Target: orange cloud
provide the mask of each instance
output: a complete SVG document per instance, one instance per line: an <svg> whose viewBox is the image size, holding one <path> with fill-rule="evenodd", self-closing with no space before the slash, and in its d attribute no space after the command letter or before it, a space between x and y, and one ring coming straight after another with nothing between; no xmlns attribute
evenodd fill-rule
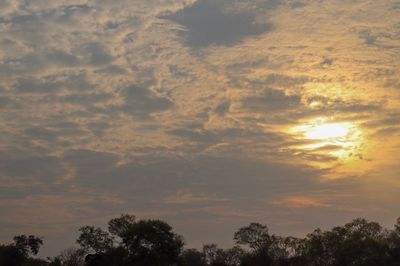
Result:
<svg viewBox="0 0 400 266"><path fill-rule="evenodd" d="M303 196L288 196L290 197L286 197L274 202L275 205L278 205L289 208L296 208L294 209L301 208L325 208L330 207L330 205L322 202L321 200L309 197Z"/></svg>
<svg viewBox="0 0 400 266"><path fill-rule="evenodd" d="M191 193L187 192L178 192L177 194L170 196L165 199L165 202L169 204L184 204L199 203L214 202L218 202L229 201L229 199L225 198L221 198L215 195L204 195L206 194L195 195Z"/></svg>

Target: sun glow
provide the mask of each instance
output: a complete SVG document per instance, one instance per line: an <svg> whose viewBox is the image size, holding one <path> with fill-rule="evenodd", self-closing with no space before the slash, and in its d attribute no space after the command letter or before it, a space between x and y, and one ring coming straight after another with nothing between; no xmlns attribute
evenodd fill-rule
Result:
<svg viewBox="0 0 400 266"><path fill-rule="evenodd" d="M343 160L347 160L357 156L361 143L361 131L356 124L349 122L331 122L326 118L318 118L297 126L291 130L297 137L305 142L305 143L295 147L310 154L333 156Z"/></svg>
<svg viewBox="0 0 400 266"><path fill-rule="evenodd" d="M332 123L330 124L325 124L313 126L312 126L305 130L304 136L308 139L323 140L323 139L344 138L348 135L351 127L352 126L346 123Z"/></svg>

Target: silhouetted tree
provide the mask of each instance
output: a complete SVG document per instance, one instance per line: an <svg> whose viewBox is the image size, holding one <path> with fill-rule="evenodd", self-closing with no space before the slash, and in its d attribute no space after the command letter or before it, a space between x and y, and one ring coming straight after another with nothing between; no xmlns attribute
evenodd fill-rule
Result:
<svg viewBox="0 0 400 266"><path fill-rule="evenodd" d="M29 254L30 253L34 255L37 255L41 246L42 244L43 246L43 240L40 238L33 235L25 236L27 235L18 235L20 236L16 236L13 238L15 247L22 252L22 253L26 258Z"/></svg>
<svg viewBox="0 0 400 266"><path fill-rule="evenodd" d="M204 253L201 252L196 249L188 249L183 251L180 257L180 261L179 265L182 266L205 266L205 258Z"/></svg>
<svg viewBox="0 0 400 266"><path fill-rule="evenodd" d="M113 235L122 238L123 235L134 225L136 221L136 217L134 215L126 214L122 214L120 217L112 219L108 222L108 231Z"/></svg>
<svg viewBox="0 0 400 266"><path fill-rule="evenodd" d="M246 254L246 253L242 248L238 246L235 246L231 248L224 251L225 263L229 266L238 266L240 265L243 258Z"/></svg>
<svg viewBox="0 0 400 266"><path fill-rule="evenodd" d="M237 244L246 246L250 249L250 253L243 257L242 264L244 266L251 265L255 266L262 265L266 266L271 265L283 265L286 263L289 253L287 250L287 246L284 238L277 236L273 235L269 235L267 226L257 223L251 223L249 226L243 227L238 230L234 235L234 239Z"/></svg>
<svg viewBox="0 0 400 266"><path fill-rule="evenodd" d="M49 262L45 260L36 258L29 258L21 265L24 266L49 266Z"/></svg>
<svg viewBox="0 0 400 266"><path fill-rule="evenodd" d="M162 221L156 220L141 220L132 224L121 236L123 245L129 253L130 260L136 265L141 265L145 266L149 265L158 266L166 266L178 264L180 254L183 246L183 241L182 237L174 233L171 226Z"/></svg>
<svg viewBox="0 0 400 266"><path fill-rule="evenodd" d="M183 245L182 237L176 234L168 224L159 220L138 220L132 215L124 214L109 221L107 231L91 226L80 227L80 235L77 241L82 247L67 249L53 259L44 260L30 257L37 254L43 242L39 237L22 235L14 237L14 242L7 245L0 245L0 266L382 266L400 266L400 217L392 230L387 230L377 223L358 218L342 226L337 226L329 230L323 231L318 228L304 238L284 237L269 234L267 226L257 223L253 223L238 230L233 236L237 246L227 249L220 248L215 244L204 245L202 251L194 249L189 249L182 251Z"/></svg>
<svg viewBox="0 0 400 266"><path fill-rule="evenodd" d="M257 223L251 223L249 226L243 227L238 230L234 235L234 239L236 244L248 246L251 250L255 252L260 251L264 249L270 244L270 237L267 226Z"/></svg>
<svg viewBox="0 0 400 266"><path fill-rule="evenodd" d="M226 266L225 259L225 255L224 250L220 248L215 244L208 244L203 246L203 252L205 260L206 265L215 266Z"/></svg>
<svg viewBox="0 0 400 266"><path fill-rule="evenodd" d="M0 265L15 266L20 266L26 259L26 258L22 252L17 248L13 245L1 245L0 248Z"/></svg>
<svg viewBox="0 0 400 266"><path fill-rule="evenodd" d="M114 241L112 237L108 232L104 231L100 228L97 228L93 226L84 226L79 229L80 233L78 240L77 238L77 243L85 250L89 252L92 251L99 253L104 252L109 249L112 248L113 244Z"/></svg>
<svg viewBox="0 0 400 266"><path fill-rule="evenodd" d="M388 238L389 252L393 262L396 265L400 265L400 218L398 218L396 223L394 227L395 227L395 229L389 233Z"/></svg>
<svg viewBox="0 0 400 266"><path fill-rule="evenodd" d="M338 226L329 231L323 232L318 229L308 235L305 241L304 249L301 253L307 262L307 265L316 266L335 266L358 265L368 266L379 265L392 265L392 260L389 255L389 246L387 240L387 234L378 223L373 222L369 222L364 219L359 218L342 226Z"/></svg>
<svg viewBox="0 0 400 266"><path fill-rule="evenodd" d="M86 252L84 249L80 248L71 247L62 251L60 255L56 258L60 263L60 265L65 266L82 266L85 264L85 260ZM55 262L53 261L53 263L57 263Z"/></svg>
<svg viewBox="0 0 400 266"><path fill-rule="evenodd" d="M41 263L44 261L36 260L29 260L29 255L31 254L35 255L38 254L40 248L43 244L43 240L41 238L31 235L29 236L23 235L13 237L14 243L7 245L0 245L0 266L20 266L26 263L30 263L30 265L34 264L36 265L40 265L39 262Z"/></svg>
<svg viewBox="0 0 400 266"><path fill-rule="evenodd" d="M167 223L157 220L142 220L136 221L135 216L123 213L120 217L112 219L108 222L108 232L92 226L84 226L79 229L80 235L77 242L87 253L85 260L86 265L94 265L98 266L103 265L111 266L114 265L157 266L166 266L175 265L179 262L179 258L183 245L182 237L174 233L171 228Z"/></svg>

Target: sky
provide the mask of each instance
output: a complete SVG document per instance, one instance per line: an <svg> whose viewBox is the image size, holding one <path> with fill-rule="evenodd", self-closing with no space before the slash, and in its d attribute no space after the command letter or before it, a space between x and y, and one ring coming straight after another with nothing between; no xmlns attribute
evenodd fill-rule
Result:
<svg viewBox="0 0 400 266"><path fill-rule="evenodd" d="M276 234L302 236L318 227L327 229L359 217L365 217L391 227L399 215L400 182L400 0L192 0L0 0L0 243L9 242L16 234L33 234L44 237L43 256L54 255L74 244L80 225L105 226L107 221L124 213L134 214L139 219L161 219L171 224L176 232L184 236L189 248L212 242L224 247L232 245L233 233L240 227L256 221L265 224Z"/></svg>

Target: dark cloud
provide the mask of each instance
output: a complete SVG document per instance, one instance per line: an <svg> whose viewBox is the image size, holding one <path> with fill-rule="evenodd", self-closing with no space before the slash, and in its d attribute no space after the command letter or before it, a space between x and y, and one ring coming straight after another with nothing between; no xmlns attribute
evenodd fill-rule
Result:
<svg viewBox="0 0 400 266"><path fill-rule="evenodd" d="M199 189L208 193L215 193L224 197L237 198L248 196L248 191L252 191L252 196L265 197L275 195L283 191L290 192L299 189L313 189L319 185L313 177L321 173L323 171L304 166L293 166L288 164L250 159L228 157L198 156L189 159L163 157L141 158L122 164L118 164L119 157L115 154L83 150L77 150L66 153L64 159L74 171L75 175L74 179L75 184L95 191L115 191L125 198L134 197L141 201L156 201L168 194L187 189Z"/></svg>
<svg viewBox="0 0 400 266"><path fill-rule="evenodd" d="M113 59L113 57L107 50L105 46L99 43L90 43L84 46L83 53L87 59L87 63L94 66L100 66L112 63Z"/></svg>
<svg viewBox="0 0 400 266"><path fill-rule="evenodd" d="M214 111L219 115L223 116L224 115L228 112L229 112L230 106L231 105L229 101L224 101L226 102L223 102L216 107Z"/></svg>
<svg viewBox="0 0 400 266"><path fill-rule="evenodd" d="M190 76L190 73L189 73L179 65L171 65L170 64L169 69L171 73L172 74L177 77L186 77Z"/></svg>
<svg viewBox="0 0 400 266"><path fill-rule="evenodd" d="M187 44L194 48L199 48L211 45L234 45L248 37L259 35L273 30L273 26L268 23L261 23L257 22L254 13L247 11L241 11L231 12L228 8L232 6L232 2L223 0L216 1L212 0L198 0L193 4L174 14L164 17L165 18L185 26L186 30L181 31L181 35L185 38ZM277 1L266 1L265 5L275 6Z"/></svg>
<svg viewBox="0 0 400 266"><path fill-rule="evenodd" d="M95 72L100 74L113 75L122 75L127 74L127 71L123 68L117 65L112 65L96 70Z"/></svg>
<svg viewBox="0 0 400 266"><path fill-rule="evenodd" d="M396 126L392 126L394 127L388 127L380 129L375 133L377 136L384 137L393 137L400 136L400 127Z"/></svg>
<svg viewBox="0 0 400 266"><path fill-rule="evenodd" d="M93 122L89 123L86 125L87 127L94 135L98 136L102 136L106 131L108 129L112 127L112 124L108 122L102 121L100 122Z"/></svg>
<svg viewBox="0 0 400 266"><path fill-rule="evenodd" d="M318 104L315 108L315 112L322 111L327 111L327 110L340 112L343 113L367 113L381 110L383 103L379 101L365 102L360 102L356 100L346 100L339 98L329 98L322 96L314 96L306 99L309 104Z"/></svg>
<svg viewBox="0 0 400 266"><path fill-rule="evenodd" d="M260 68L268 65L268 63L269 63L267 59L263 58L264 59L251 60L243 62L237 63L232 63L227 66L228 71L227 72L228 76L232 71L240 71L240 73L245 73L251 71L255 68Z"/></svg>
<svg viewBox="0 0 400 266"><path fill-rule="evenodd" d="M6 96L1 96L0 94L0 109L5 109L11 107L15 107L16 105L15 101L10 97ZM1 89L0 87L0 91L1 93Z"/></svg>
<svg viewBox="0 0 400 266"><path fill-rule="evenodd" d="M370 121L363 124L366 127L371 128L388 127L400 125L400 114L398 113L387 113L382 117L378 119L374 119Z"/></svg>
<svg viewBox="0 0 400 266"><path fill-rule="evenodd" d="M376 132L374 133L376 137L387 138L392 138L396 137L400 135L400 115L397 113L387 113L378 119L372 119L367 122L363 123L363 127L370 128L368 129L372 129Z"/></svg>
<svg viewBox="0 0 400 266"><path fill-rule="evenodd" d="M75 136L80 136L84 135L84 132L79 124L74 123L70 122L59 122L61 121L53 123L49 123L45 126L36 126L30 127L24 130L24 133L32 140L36 140L53 141L57 140L61 137Z"/></svg>
<svg viewBox="0 0 400 266"><path fill-rule="evenodd" d="M388 78L385 83L384 86L386 88L393 88L399 90L400 90L400 80L397 78Z"/></svg>
<svg viewBox="0 0 400 266"><path fill-rule="evenodd" d="M305 3L297 1L295 1L290 3L289 2L289 7L293 9L296 9L305 7L306 5Z"/></svg>
<svg viewBox="0 0 400 266"><path fill-rule="evenodd" d="M209 131L205 130L195 130L187 129L181 128L183 129L175 129L167 132L171 135L189 140L194 142L203 143L207 143L211 144L212 143L216 143L220 141L222 136L220 136L214 132Z"/></svg>
<svg viewBox="0 0 400 266"><path fill-rule="evenodd" d="M96 88L96 84L93 84L89 81L85 72L74 73L70 73L59 73L55 75L48 75L41 78L30 77L18 78L13 87L16 92L21 93L28 93L49 95L57 93L63 90L68 91L77 91L81 92L87 91L91 89ZM71 96L72 101L73 96Z"/></svg>
<svg viewBox="0 0 400 266"><path fill-rule="evenodd" d="M363 40L365 44L370 45L374 45L376 42L377 38L376 36L372 34L370 30L364 29L366 30L361 30L359 33L359 37Z"/></svg>
<svg viewBox="0 0 400 266"><path fill-rule="evenodd" d="M85 106L92 104L108 101L108 100L112 99L113 95L109 93L73 93L75 94L70 94L62 97L61 100L67 103L80 105Z"/></svg>
<svg viewBox="0 0 400 266"><path fill-rule="evenodd" d="M22 151L12 152L14 151L6 151L4 150L0 152L0 162L1 176L7 178L11 178L14 180L29 180L37 182L55 182L60 180L67 172L67 170L58 157L45 155L34 155L28 154Z"/></svg>
<svg viewBox="0 0 400 266"><path fill-rule="evenodd" d="M151 114L157 112L164 111L170 108L174 105L170 99L158 95L149 89L143 86L132 85L126 88L121 91L120 95L124 100L124 104L116 107L115 109L125 112L134 116L145 118Z"/></svg>
<svg viewBox="0 0 400 266"><path fill-rule="evenodd" d="M58 82L54 80L39 79L33 78L23 78L18 80L14 87L15 90L20 93L35 93L48 94L55 93L61 90L62 88L61 84Z"/></svg>
<svg viewBox="0 0 400 266"><path fill-rule="evenodd" d="M40 56L36 54L31 54L29 53L24 55L17 58L8 58L0 62L0 76L4 78L4 77L19 76L29 74L33 74L38 72L46 67L46 63L44 59Z"/></svg>
<svg viewBox="0 0 400 266"><path fill-rule="evenodd" d="M38 126L36 127L29 128L25 130L25 134L34 139L50 140L54 140L55 139L59 136L59 132L55 130L50 129L43 127Z"/></svg>
<svg viewBox="0 0 400 266"><path fill-rule="evenodd" d="M325 58L325 60L324 58L320 64L323 66L329 66L333 64L334 60L330 58Z"/></svg>
<svg viewBox="0 0 400 266"><path fill-rule="evenodd" d="M280 90L272 89L265 89L261 94L244 98L242 102L243 107L252 111L257 112L267 113L272 112L279 112L284 111L293 110L301 106L301 97L297 95L287 95L284 91Z"/></svg>
<svg viewBox="0 0 400 266"><path fill-rule="evenodd" d="M48 62L48 63L53 64L57 66L64 67L73 67L78 65L79 63L79 59L75 56L71 54L61 50L54 50L46 53L45 56Z"/></svg>
<svg viewBox="0 0 400 266"><path fill-rule="evenodd" d="M310 78L305 76L291 76L280 74L269 74L261 81L256 83L261 83L258 85L264 85L262 86L270 85L287 88L305 84L306 83L310 80Z"/></svg>
<svg viewBox="0 0 400 266"><path fill-rule="evenodd" d="M95 88L100 89L100 87L89 79L90 74L85 71L79 71L81 72L76 72L68 73L70 72L62 73L62 72L59 74L54 76L62 85L67 91L77 91L81 92L90 90Z"/></svg>
<svg viewBox="0 0 400 266"><path fill-rule="evenodd" d="M73 150L69 151L64 154L63 159L71 168L75 170L75 177L76 181L86 185L86 187L92 187L95 189L105 184L101 182L106 178L111 182L111 179L114 177L112 171L114 171L117 163L119 159L118 155L111 153L80 149L81 150Z"/></svg>
<svg viewBox="0 0 400 266"><path fill-rule="evenodd" d="M54 16L56 21L65 23L73 21L76 17L78 15L83 15L88 13L94 9L90 6L86 4L76 5L71 4L73 5L64 5L52 10L49 12L49 16Z"/></svg>

